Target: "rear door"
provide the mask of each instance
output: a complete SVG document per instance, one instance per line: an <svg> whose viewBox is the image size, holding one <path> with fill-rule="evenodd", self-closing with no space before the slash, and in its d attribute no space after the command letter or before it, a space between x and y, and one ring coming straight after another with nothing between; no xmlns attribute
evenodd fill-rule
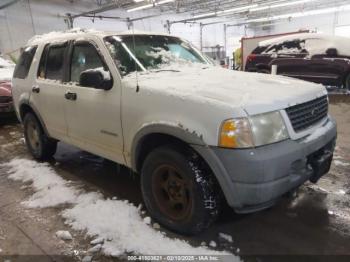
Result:
<svg viewBox="0 0 350 262"><path fill-rule="evenodd" d="M31 92L30 101L38 112L43 120L48 131L51 136L57 139L66 140L67 136L67 124L64 113L64 102L65 86L63 83L63 78L65 70L64 64L67 58L68 46L68 42L63 42L65 43L48 44L44 46L39 65L38 70L35 74L35 79L31 88Z"/></svg>
<svg viewBox="0 0 350 262"><path fill-rule="evenodd" d="M348 69L348 60L343 58L336 55L332 56L326 54L325 46L327 47L331 47L333 43L329 43L324 39L307 39L307 48L314 49L313 54L311 57L310 66L312 73L310 79L317 83L321 83L327 85L342 85L343 78Z"/></svg>
<svg viewBox="0 0 350 262"><path fill-rule="evenodd" d="M68 132L71 142L77 146L91 152L102 156L120 163L124 163L123 150L123 138L122 134L120 105L121 93L121 86L119 76L117 70L112 61L106 61L103 55L107 56L107 51L104 46L98 46L96 42L91 39L75 41L71 44L70 53L70 69L67 81L67 93L72 94L65 99L65 110L67 118L68 128ZM117 76L113 79L113 87L109 90L99 89L80 85L79 81L81 72L92 69L101 70L110 77Z"/></svg>

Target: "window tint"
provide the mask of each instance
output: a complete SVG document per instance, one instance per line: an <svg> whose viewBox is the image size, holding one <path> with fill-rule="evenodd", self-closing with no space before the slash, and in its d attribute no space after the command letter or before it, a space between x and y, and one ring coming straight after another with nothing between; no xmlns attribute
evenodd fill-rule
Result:
<svg viewBox="0 0 350 262"><path fill-rule="evenodd" d="M22 53L16 66L14 73L14 78L16 78L25 79L27 76L37 48L37 46L29 46L31 47L26 47Z"/></svg>
<svg viewBox="0 0 350 262"><path fill-rule="evenodd" d="M70 81L74 82L79 83L80 75L82 72L93 69L98 70L102 70L101 72L105 71L109 74L108 70L106 70L106 67L103 62L96 49L92 44L87 42L81 43L75 43L72 56L70 76Z"/></svg>
<svg viewBox="0 0 350 262"><path fill-rule="evenodd" d="M48 51L46 65L46 69L45 78L47 79L58 80L62 80L63 71L64 57L65 52L67 44L63 44L65 45L50 46Z"/></svg>

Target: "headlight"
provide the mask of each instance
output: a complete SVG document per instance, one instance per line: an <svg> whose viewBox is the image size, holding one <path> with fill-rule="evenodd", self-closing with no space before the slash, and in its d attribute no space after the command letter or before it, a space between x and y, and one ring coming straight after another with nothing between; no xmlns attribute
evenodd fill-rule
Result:
<svg viewBox="0 0 350 262"><path fill-rule="evenodd" d="M274 143L287 139L289 136L285 125L281 115L278 111L274 112L256 115L248 118L244 118L230 119L223 122L220 129L219 146L229 148L246 148Z"/></svg>
<svg viewBox="0 0 350 262"><path fill-rule="evenodd" d="M255 146L259 146L273 143L281 141L289 138L289 136L284 122L281 115L279 111L257 115L250 117L252 132L254 134L254 138Z"/></svg>
<svg viewBox="0 0 350 262"><path fill-rule="evenodd" d="M238 118L236 119L230 119L223 122L221 126L220 133L219 142L219 146L223 147L232 148L245 148L254 146L249 120L246 118Z"/></svg>

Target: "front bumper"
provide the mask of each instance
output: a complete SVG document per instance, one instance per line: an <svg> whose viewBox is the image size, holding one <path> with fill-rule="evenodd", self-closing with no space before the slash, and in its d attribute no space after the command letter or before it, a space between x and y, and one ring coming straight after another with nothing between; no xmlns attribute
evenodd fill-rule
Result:
<svg viewBox="0 0 350 262"><path fill-rule="evenodd" d="M328 127L323 129L323 133L319 134L312 139L304 138L296 141L288 140L273 144L252 149L227 149L215 147L211 147L212 154L204 154L206 159L210 158L209 165L214 167L214 172L223 190L229 205L235 209L237 213L246 213L256 211L271 206L282 195L298 187L308 180L316 181L328 171L335 146L336 136L336 122L330 118L324 125ZM215 165L214 161L221 161Z"/></svg>

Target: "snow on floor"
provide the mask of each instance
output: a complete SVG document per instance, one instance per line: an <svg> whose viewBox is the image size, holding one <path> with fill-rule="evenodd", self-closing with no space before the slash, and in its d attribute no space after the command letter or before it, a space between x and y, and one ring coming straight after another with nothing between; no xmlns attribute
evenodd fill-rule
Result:
<svg viewBox="0 0 350 262"><path fill-rule="evenodd" d="M61 204L76 203L79 192L80 191L69 185L69 183L56 174L52 168L47 163L40 163L33 161L21 159L15 159L8 163L2 165L10 168L9 173L10 173L9 178L13 180L25 182L31 182L35 193L26 201L22 203L29 207L34 208L53 207Z"/></svg>
<svg viewBox="0 0 350 262"><path fill-rule="evenodd" d="M350 164L342 161L340 160L335 160L333 161L336 166L341 166L345 167L350 166Z"/></svg>
<svg viewBox="0 0 350 262"><path fill-rule="evenodd" d="M76 230L86 231L89 236L95 238L102 238L106 240L102 245L102 252L106 255L117 256L127 253L146 254L207 255L221 255L230 253L211 250L206 247L194 247L182 240L170 238L146 224L140 214L140 209L126 201L114 199L104 199L101 193L93 192L86 192L79 189L78 185L74 185L70 182L63 179L46 163L39 163L31 160L21 159L15 159L7 163L0 165L0 167L7 168L9 177L11 179L31 184L35 192L29 199L23 202L25 206L35 208L52 207L63 204L71 204L69 207L64 209L61 214L66 221L66 223ZM240 261L239 257L232 256L233 260Z"/></svg>

